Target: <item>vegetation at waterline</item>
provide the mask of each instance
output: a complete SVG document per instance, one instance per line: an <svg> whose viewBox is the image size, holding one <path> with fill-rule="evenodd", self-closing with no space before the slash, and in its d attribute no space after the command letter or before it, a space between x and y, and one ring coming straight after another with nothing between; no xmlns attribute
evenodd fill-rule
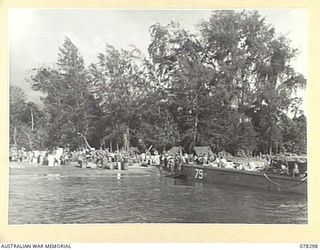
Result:
<svg viewBox="0 0 320 250"><path fill-rule="evenodd" d="M296 90L306 87L306 78L294 70L291 64L298 52L283 35L278 35L273 27L256 11L239 11L213 11L210 18L199 23L196 34L190 33L174 22L164 25L157 23L150 27L151 42L148 49L148 56L144 56L134 45L131 50L118 49L108 44L97 57L98 61L85 68L84 60L79 50L68 37L58 50L58 60L55 65L33 69L29 79L33 89L43 94L44 109L40 109L32 102L27 103L24 93L18 87L10 86L10 143L30 149L69 145L72 149L86 144L97 148L106 147L119 148L133 146L145 149L152 145L161 151L179 144L189 151L194 145L210 145L214 151L224 150L233 154L245 151L252 153L277 153L285 151L297 153L306 153L306 117L300 109L301 99L295 96Z"/></svg>

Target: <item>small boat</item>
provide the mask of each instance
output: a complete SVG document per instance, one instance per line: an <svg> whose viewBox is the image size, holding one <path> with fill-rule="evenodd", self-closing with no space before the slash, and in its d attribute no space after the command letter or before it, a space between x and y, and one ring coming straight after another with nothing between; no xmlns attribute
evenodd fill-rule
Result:
<svg viewBox="0 0 320 250"><path fill-rule="evenodd" d="M303 195L307 195L307 177L294 177L283 175L274 174L266 172L251 171L217 167L203 165L199 165L187 164L183 163L178 171L179 171L179 178L184 178L195 181L216 184L223 184L248 187L256 189L260 189L279 192L287 193L291 193Z"/></svg>

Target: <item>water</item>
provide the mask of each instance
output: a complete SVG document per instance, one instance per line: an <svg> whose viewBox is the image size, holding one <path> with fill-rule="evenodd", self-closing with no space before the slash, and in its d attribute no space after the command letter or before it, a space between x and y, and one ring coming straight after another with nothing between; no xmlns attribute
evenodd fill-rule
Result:
<svg viewBox="0 0 320 250"><path fill-rule="evenodd" d="M123 171L120 175L113 171L95 169L77 169L73 167L56 168L40 167L27 167L20 169L10 168L9 197L9 224L36 224L91 223L256 223L260 224L273 223L287 224L292 223L302 224L307 223L307 202L305 197L291 194L281 194L230 186L196 183L192 183L182 180L165 177L155 170Z"/></svg>

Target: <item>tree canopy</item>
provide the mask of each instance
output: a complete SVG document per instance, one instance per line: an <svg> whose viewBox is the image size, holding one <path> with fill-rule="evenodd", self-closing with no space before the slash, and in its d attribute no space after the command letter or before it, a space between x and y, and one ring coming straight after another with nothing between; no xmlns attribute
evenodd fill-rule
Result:
<svg viewBox="0 0 320 250"><path fill-rule="evenodd" d="M34 90L40 91L46 95L42 99L45 106L44 110L46 117L47 146L61 146L68 145L72 148L79 146L85 141L92 140L94 137L95 130L99 120L100 110L93 96L89 91L88 86L88 74L85 68L83 59L77 47L73 44L69 38L66 38L63 44L59 49L57 65L50 67L43 67L35 69L31 78L32 86Z"/></svg>
<svg viewBox="0 0 320 250"><path fill-rule="evenodd" d="M108 43L97 57L98 61L86 68L79 50L67 37L59 50L56 65L34 69L30 79L33 89L43 93L42 129L44 133L43 142L48 148L57 145L68 145L75 148L84 145L98 147L102 146L114 149L124 147L129 149L130 145L146 149L152 145L160 150L165 150L172 146L182 145L188 152L194 146L211 146L214 151L224 150L236 155L241 152L258 153L276 153L286 151L301 153L306 151L306 118L299 108L302 100L295 96L296 90L306 87L306 79L292 67L291 62L298 52L284 36L277 34L275 29L256 11L213 11L210 18L199 23L196 34L190 33L174 22L164 25L157 23L149 26L151 41L148 48L148 55L144 55L134 46L129 50L118 49ZM33 110L35 117L37 108L30 104L19 106L17 99L26 100L22 92L12 90L11 124L15 124L22 119L16 110L22 110L25 106ZM23 120L30 127L30 118Z"/></svg>
<svg viewBox="0 0 320 250"><path fill-rule="evenodd" d="M10 145L31 150L34 149L39 149L44 147L44 142L43 137L45 132L44 129L44 113L39 109L35 103L26 101L26 96L24 92L20 87L16 86L10 86Z"/></svg>

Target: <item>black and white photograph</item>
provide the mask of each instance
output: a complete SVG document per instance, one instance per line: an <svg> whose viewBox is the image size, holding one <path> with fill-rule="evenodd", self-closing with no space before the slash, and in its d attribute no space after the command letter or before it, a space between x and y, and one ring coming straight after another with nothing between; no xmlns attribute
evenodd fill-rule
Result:
<svg viewBox="0 0 320 250"><path fill-rule="evenodd" d="M8 225L47 224L194 223L209 224L308 224L307 134L308 28L308 9L98 9L10 8L8 12L9 80L9 120Z"/></svg>

